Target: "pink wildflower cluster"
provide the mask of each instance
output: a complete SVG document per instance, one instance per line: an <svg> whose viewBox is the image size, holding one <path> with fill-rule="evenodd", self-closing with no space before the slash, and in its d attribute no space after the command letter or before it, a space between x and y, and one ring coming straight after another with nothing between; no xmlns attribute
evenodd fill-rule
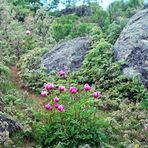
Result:
<svg viewBox="0 0 148 148"><path fill-rule="evenodd" d="M60 102L60 98L56 97L54 99L53 97L53 102L54 102L53 106L49 103L44 106L47 110L52 111L53 109L53 107L59 111L61 112L65 112L65 106L62 104L56 104ZM49 83L45 83L44 86L44 91L41 92L41 96L45 97L49 97L48 96L50 92L51 91L55 88L53 84ZM74 95L78 93L78 89L75 87L70 87L70 89L69 90L71 95ZM91 91L92 88L91 87L89 84L85 84L83 88L84 93L85 92L87 92ZM92 96L93 98L97 99L101 97L101 93L98 91L97 91L93 93ZM58 87L59 92L61 92L61 93L66 91L66 90L65 86L62 85ZM60 70L59 73L58 73L60 77L64 77L65 76L65 72L62 70ZM75 98L74 96L73 98Z"/></svg>
<svg viewBox="0 0 148 148"><path fill-rule="evenodd" d="M60 105L56 103L60 101L61 100L57 97L56 97L53 99L56 104L54 104L54 106L57 110L61 112L65 112L64 105L60 104L62 105ZM49 102L48 104L47 104L44 106L47 110L52 111L53 109L53 108L50 104Z"/></svg>

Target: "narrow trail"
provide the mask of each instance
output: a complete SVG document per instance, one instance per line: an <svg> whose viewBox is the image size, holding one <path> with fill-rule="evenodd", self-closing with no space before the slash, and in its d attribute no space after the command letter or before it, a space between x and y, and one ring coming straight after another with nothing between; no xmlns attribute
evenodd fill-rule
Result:
<svg viewBox="0 0 148 148"><path fill-rule="evenodd" d="M14 82L17 88L18 89L23 92L27 92L29 98L33 100L36 100L38 104L39 103L41 105L43 105L45 102L44 98L38 95L33 92L28 90L23 83L21 79L21 78L18 73L19 73L19 69L18 68L14 66L14 67L11 68L12 78L12 79Z"/></svg>

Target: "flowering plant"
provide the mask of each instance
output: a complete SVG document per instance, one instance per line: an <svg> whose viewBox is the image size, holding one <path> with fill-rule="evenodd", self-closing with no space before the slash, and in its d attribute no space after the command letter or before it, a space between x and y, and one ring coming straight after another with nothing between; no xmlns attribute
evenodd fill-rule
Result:
<svg viewBox="0 0 148 148"><path fill-rule="evenodd" d="M59 135L60 130L66 143L66 139L68 140L69 140L72 135L76 136L80 135L76 145L77 147L80 142L80 141L85 143L85 139L87 139L87 136L90 136L90 143L93 145L99 144L100 142L105 140L106 138L105 134L100 131L101 126L106 126L108 126L108 122L105 118L101 117L100 119L97 119L98 117L97 101L101 98L101 92L97 91L96 92L94 87L89 85L90 84L81 85L77 84L76 81L71 82L71 80L66 80L61 77L61 75L59 75L60 80L58 81L52 82L53 84L49 83L45 83L43 86L42 94L44 102L44 111L43 113L43 108L39 108L39 111L42 112L42 116L40 116L40 121L42 121L42 124L36 129L41 128L44 132L39 133L40 139L43 146L53 146L54 143L56 143L57 139L62 140L62 136ZM99 139L93 139L95 134L96 135L101 138ZM50 137L50 135L52 135L54 134L56 138L55 139ZM82 134L84 131L84 137L80 136L82 131ZM70 145L69 143L68 146L73 146L73 141ZM92 134L90 134L86 131L90 130ZM68 136L67 138L64 136L66 135ZM44 95L45 94L43 93L47 94L49 95ZM62 130L65 129L65 132ZM45 135L49 135L49 137L47 136ZM99 122L101 122L101 125L100 124Z"/></svg>

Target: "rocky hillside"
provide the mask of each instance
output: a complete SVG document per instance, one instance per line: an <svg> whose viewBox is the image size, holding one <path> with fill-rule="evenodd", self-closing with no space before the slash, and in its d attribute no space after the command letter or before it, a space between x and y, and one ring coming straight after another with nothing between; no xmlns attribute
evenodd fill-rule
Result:
<svg viewBox="0 0 148 148"><path fill-rule="evenodd" d="M125 1L121 0L112 2L105 10L97 0L82 1L82 6L77 7L78 2L71 0L52 0L48 3L37 0L0 0L0 148L18 147L23 148L49 147L54 148L135 148L146 148L148 144L148 92L147 88L148 84L148 22L148 11L144 5L143 0L129 0ZM65 9L58 11L61 4Z"/></svg>

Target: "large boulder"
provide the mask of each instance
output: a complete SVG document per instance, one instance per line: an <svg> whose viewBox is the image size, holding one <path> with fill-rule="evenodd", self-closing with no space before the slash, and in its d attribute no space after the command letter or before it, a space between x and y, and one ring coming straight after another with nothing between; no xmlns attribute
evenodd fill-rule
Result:
<svg viewBox="0 0 148 148"><path fill-rule="evenodd" d="M58 70L62 69L68 71L73 71L78 70L81 66L84 59L84 57L87 52L90 48L91 46L91 42L92 40L88 37L81 37L77 38L60 43L51 49L50 48L49 52L44 55L41 60L41 65L45 66L46 67L50 70Z"/></svg>
<svg viewBox="0 0 148 148"><path fill-rule="evenodd" d="M113 48L114 53L116 61L117 60L125 60L127 63L123 69L123 73L128 76L132 77L137 74L139 74L141 79L141 80L146 87L148 87L148 9L144 9L146 10L143 10L134 15L130 20L127 25L122 32L120 36L116 42Z"/></svg>
<svg viewBox="0 0 148 148"><path fill-rule="evenodd" d="M82 5L82 6L70 8L66 8L62 10L59 12L58 13L59 16L64 15L73 14L74 13L79 16L91 16L92 15L92 11L91 11L90 7Z"/></svg>

